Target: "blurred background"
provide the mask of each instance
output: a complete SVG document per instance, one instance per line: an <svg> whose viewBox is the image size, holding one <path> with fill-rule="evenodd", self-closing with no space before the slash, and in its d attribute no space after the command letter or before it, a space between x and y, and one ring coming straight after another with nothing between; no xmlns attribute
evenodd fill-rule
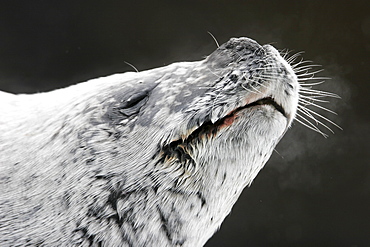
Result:
<svg viewBox="0 0 370 247"><path fill-rule="evenodd" d="M324 114L342 127L343 131L333 127L335 133L326 138L296 123L277 146L276 151L250 188L246 189L218 232L207 243L206 247L231 246L346 246L351 247L370 246L370 169L369 130L370 116L369 112L370 1L349 0L325 1L239 1L235 0L161 1L106 1L55 0L12 1L2 0L0 4L0 90L15 93L32 93L56 89L97 77L134 70L124 62L132 63L140 71L169 64L178 61L193 61L202 59L216 49L216 44L207 32L211 32L221 45L232 37L246 36L254 39L261 44L269 43L280 49L287 48L293 52L304 51L303 58L321 65L326 70L319 75L332 78L319 88L341 95L341 100L332 99L328 107L339 115Z"/></svg>

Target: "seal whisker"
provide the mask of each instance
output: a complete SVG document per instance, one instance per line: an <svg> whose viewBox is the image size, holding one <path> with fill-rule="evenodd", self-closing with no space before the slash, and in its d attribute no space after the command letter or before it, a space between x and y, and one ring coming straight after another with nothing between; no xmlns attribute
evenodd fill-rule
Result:
<svg viewBox="0 0 370 247"><path fill-rule="evenodd" d="M283 50L279 50L279 52L283 58L283 59L287 61L291 55L291 53L294 51L287 49L281 49Z"/></svg>
<svg viewBox="0 0 370 247"><path fill-rule="evenodd" d="M207 32L213 39L216 44L217 48L219 48L220 47L218 42L216 38L215 37L211 32L207 31Z"/></svg>
<svg viewBox="0 0 370 247"><path fill-rule="evenodd" d="M312 116L310 118L309 114L305 114L309 119L308 119L305 117L299 114L298 112L300 112L304 113L302 111L298 109L297 115L302 121L303 119L305 123L312 127L311 130L313 127L313 130L325 136L326 137L328 137L328 135L321 130L318 126L319 125L321 125L321 122L317 120L317 119ZM316 125L309 120L310 119L311 119L316 123ZM330 131L332 132L331 129ZM302 123L301 121L300 123ZM305 126L307 126L306 124Z"/></svg>
<svg viewBox="0 0 370 247"><path fill-rule="evenodd" d="M264 89L268 89L272 92L277 92L277 89L273 88L271 89L269 85L268 84L266 85L263 83L259 82L260 80L267 81L273 79L277 78L275 77L277 76L273 77L267 76L265 74L261 74L255 77L255 78L252 82L260 86L266 88ZM262 92L258 92L261 93L262 95Z"/></svg>
<svg viewBox="0 0 370 247"><path fill-rule="evenodd" d="M331 78L323 77L315 77L315 75L316 73L312 74L308 74L300 75L299 74L297 75L298 79L299 82L301 83L305 83L305 81L320 80L326 80Z"/></svg>
<svg viewBox="0 0 370 247"><path fill-rule="evenodd" d="M260 51L263 51L264 53L264 50L262 46L258 47L256 47L258 48L254 50L253 53L254 56L258 56Z"/></svg>
<svg viewBox="0 0 370 247"><path fill-rule="evenodd" d="M296 74L298 71L298 73L302 71L308 71L313 68L316 67L322 67L322 65L314 64L303 65L299 66L296 64L293 68L293 70ZM304 61L303 63L305 64L306 63L310 63L310 61Z"/></svg>
<svg viewBox="0 0 370 247"><path fill-rule="evenodd" d="M304 87L310 87L322 84L326 81L323 80L321 81L309 83L303 82L300 84L305 84L300 86Z"/></svg>
<svg viewBox="0 0 370 247"><path fill-rule="evenodd" d="M242 84L241 85L245 90L256 93L262 94L262 92L261 92L251 84L248 84L248 86L252 88L252 90L248 89ZM244 79L249 82L251 82L260 86L265 86L258 82L259 81L255 79L259 79L257 77L253 79L246 78L245 75L243 75Z"/></svg>
<svg viewBox="0 0 370 247"><path fill-rule="evenodd" d="M214 75L219 78L222 78L222 76L217 74L214 72L208 67L206 68Z"/></svg>
<svg viewBox="0 0 370 247"><path fill-rule="evenodd" d="M309 93L301 92L300 97L303 97L304 96L310 99L317 99L322 98L326 98L329 96L323 95L313 95ZM304 94L308 94L309 95L304 95Z"/></svg>
<svg viewBox="0 0 370 247"><path fill-rule="evenodd" d="M289 57L286 57L285 59L291 66L293 68L302 62L303 62L303 58L302 57L301 61L295 64L292 64L296 59L304 53L303 51L299 52L298 52L294 54Z"/></svg>
<svg viewBox="0 0 370 247"><path fill-rule="evenodd" d="M325 124L324 123L320 121L315 118L310 114L304 111L299 111L305 114L307 113L307 116L311 118L313 120L314 120L317 125L321 125L322 126L328 130L333 134L335 134L333 130Z"/></svg>
<svg viewBox="0 0 370 247"><path fill-rule="evenodd" d="M298 78L307 77L314 78L310 76L315 75L316 75L316 74L321 72L324 70L320 70L312 71L309 69L302 69L304 70L300 70L294 71Z"/></svg>
<svg viewBox="0 0 370 247"><path fill-rule="evenodd" d="M274 74L272 73L267 74L269 73L264 73L266 74L262 74L261 77L263 77L265 79L275 79L277 75L278 77L279 73Z"/></svg>
<svg viewBox="0 0 370 247"><path fill-rule="evenodd" d="M300 95L301 93L305 94L316 95L326 97L336 98L340 98L341 97L336 94L324 91L322 91L314 89L303 87L303 85L301 85L300 90Z"/></svg>
<svg viewBox="0 0 370 247"><path fill-rule="evenodd" d="M305 83L305 81L312 81L323 80L327 80L331 78L325 77L316 77L316 74L319 72L314 72L312 73L296 74L297 77L300 82L301 83Z"/></svg>
<svg viewBox="0 0 370 247"><path fill-rule="evenodd" d="M217 99L218 101L219 96L221 93L221 91L219 91L216 95L214 100L212 102L211 112L210 110L211 114L211 116L213 116L215 111L215 109L214 111L216 104Z"/></svg>
<svg viewBox="0 0 370 247"><path fill-rule="evenodd" d="M260 91L252 85L249 86L256 92L260 94L262 94L262 92Z"/></svg>
<svg viewBox="0 0 370 247"><path fill-rule="evenodd" d="M324 127L334 134L334 131L329 127L322 122L320 121L316 118L308 111L306 110L310 110L309 109L302 107L304 108L298 108L298 111L302 113L311 119L318 125L320 125ZM312 111L311 113L316 113ZM326 118L325 120L327 120Z"/></svg>
<svg viewBox="0 0 370 247"><path fill-rule="evenodd" d="M326 138L329 136L323 132L316 126L311 122L307 120L307 119L302 116L297 112L296 115L298 117L300 117L295 119L295 120L306 127L320 134L324 137ZM300 118L302 119L299 119Z"/></svg>
<svg viewBox="0 0 370 247"><path fill-rule="evenodd" d="M307 105L311 105L321 109L325 111L329 112L335 115L337 115L337 113L335 113L335 112L324 107L320 105L309 101L302 98L300 98L299 101Z"/></svg>
<svg viewBox="0 0 370 247"><path fill-rule="evenodd" d="M268 86L261 83L256 80L252 80L254 81L250 81L261 87L266 88L264 89L269 89L269 88ZM262 91L255 89L258 91L254 91L260 94L263 94L263 92L260 92ZM253 85L249 85L253 88L255 87ZM273 89L270 91L274 92L275 90Z"/></svg>
<svg viewBox="0 0 370 247"><path fill-rule="evenodd" d="M313 62L309 60L305 60L301 57L300 56L305 52L299 52L295 54L293 58L293 55L292 57L287 59L286 61L290 64L293 69L297 66L302 65L300 64L311 63ZM299 61L298 62L296 61L299 57Z"/></svg>
<svg viewBox="0 0 370 247"><path fill-rule="evenodd" d="M344 130L341 127L329 119L314 111L310 109L303 106L298 106L298 108L303 110L304 111L311 113L323 119L336 127L341 130ZM319 123L323 125L324 127L326 125L324 125L319 121ZM312 116L317 122L318 120Z"/></svg>
<svg viewBox="0 0 370 247"><path fill-rule="evenodd" d="M303 98L314 101L322 103L329 103L329 101L327 100L321 100L316 97L321 97L319 96L310 96L302 95L301 93L300 97Z"/></svg>
<svg viewBox="0 0 370 247"><path fill-rule="evenodd" d="M264 67L262 68L258 67L254 68L250 68L249 72L250 71L261 71L263 69L264 71L268 70L266 71L273 69L280 69L280 67L275 65L271 63L272 64L264 64Z"/></svg>
<svg viewBox="0 0 370 247"><path fill-rule="evenodd" d="M139 71L135 66L130 63L126 61L123 62L133 68L136 72L140 72Z"/></svg>

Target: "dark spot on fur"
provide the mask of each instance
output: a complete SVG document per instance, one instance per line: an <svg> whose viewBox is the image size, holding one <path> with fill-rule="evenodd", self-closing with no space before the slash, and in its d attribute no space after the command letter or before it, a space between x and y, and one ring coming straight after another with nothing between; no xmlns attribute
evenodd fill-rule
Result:
<svg viewBox="0 0 370 247"><path fill-rule="evenodd" d="M70 195L68 191L64 192L64 193L62 197L62 203L67 210L70 206Z"/></svg>
<svg viewBox="0 0 370 247"><path fill-rule="evenodd" d="M73 148L70 150L70 154L74 154L72 155L76 154L77 150L77 148Z"/></svg>
<svg viewBox="0 0 370 247"><path fill-rule="evenodd" d="M113 131L107 131L108 135L108 137L113 137L114 140L119 140L121 138L122 134L121 132Z"/></svg>
<svg viewBox="0 0 370 247"><path fill-rule="evenodd" d="M97 179L106 180L110 181L112 177L115 177L112 175L95 175L96 180Z"/></svg>
<svg viewBox="0 0 370 247"><path fill-rule="evenodd" d="M288 72L285 67L282 66L278 68L277 71L280 75L281 74L287 75L288 73Z"/></svg>
<svg viewBox="0 0 370 247"><path fill-rule="evenodd" d="M119 217L118 213L114 214L108 217L108 220L110 220L110 219L114 221L118 226L120 228L121 228L123 223L124 223L124 220L123 219Z"/></svg>
<svg viewBox="0 0 370 247"><path fill-rule="evenodd" d="M115 210L113 211L117 211L117 204L119 197L120 199L121 194L119 192L115 191L111 191L110 196L109 194L107 203Z"/></svg>
<svg viewBox="0 0 370 247"><path fill-rule="evenodd" d="M90 234L88 233L88 229L84 227L80 227L82 228L78 228L73 232L80 232L82 234L81 238L84 239L88 240L90 246L102 246L102 245L101 241L95 241L96 235Z"/></svg>
<svg viewBox="0 0 370 247"><path fill-rule="evenodd" d="M158 205L157 208L160 218L162 225L161 227L163 231L164 231L166 236L170 243L171 241L172 243L172 238L169 230L168 219L167 219L162 211Z"/></svg>
<svg viewBox="0 0 370 247"><path fill-rule="evenodd" d="M258 56L261 56L265 55L265 50L262 48L258 49L253 53Z"/></svg>
<svg viewBox="0 0 370 247"><path fill-rule="evenodd" d="M238 79L238 76L235 74L231 74L229 78L232 83L237 83Z"/></svg>
<svg viewBox="0 0 370 247"><path fill-rule="evenodd" d="M90 165L95 161L95 157L92 157L86 160L86 165Z"/></svg>
<svg viewBox="0 0 370 247"><path fill-rule="evenodd" d="M223 177L221 184L222 185L223 185L226 179L226 172L224 172Z"/></svg>
<svg viewBox="0 0 370 247"><path fill-rule="evenodd" d="M1 182L5 184L10 182L11 181L11 177L10 176L6 176L5 174L5 176L1 176L0 179Z"/></svg>
<svg viewBox="0 0 370 247"><path fill-rule="evenodd" d="M156 185L152 186L153 190L155 193L156 195L160 186L158 184L154 184Z"/></svg>
<svg viewBox="0 0 370 247"><path fill-rule="evenodd" d="M199 191L198 191L196 195L197 195L197 196L201 201L201 207L202 207L206 204L206 200L202 193Z"/></svg>
<svg viewBox="0 0 370 247"><path fill-rule="evenodd" d="M91 207L90 207L87 212L87 216L89 217L100 218L99 210L95 209L97 208Z"/></svg>
<svg viewBox="0 0 370 247"><path fill-rule="evenodd" d="M185 239L178 239L173 236L172 235L172 228L177 228L180 223L179 221L171 221L164 213L160 208L158 205L157 208L160 218L162 225L161 227L165 234L169 242L175 246L183 245L185 241Z"/></svg>

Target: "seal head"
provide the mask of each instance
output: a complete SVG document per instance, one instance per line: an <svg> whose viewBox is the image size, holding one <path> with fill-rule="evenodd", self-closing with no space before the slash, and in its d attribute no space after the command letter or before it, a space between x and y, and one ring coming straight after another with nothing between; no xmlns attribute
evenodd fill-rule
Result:
<svg viewBox="0 0 370 247"><path fill-rule="evenodd" d="M299 84L293 70L276 49L269 45L262 46L249 38L233 38L202 61L177 63L161 68L135 73L126 73L93 80L53 92L31 95L8 95L6 109L2 109L0 124L0 162L2 170L0 180L2 194L0 198L0 240L4 245L27 244L61 245L150 246L202 246L219 227L245 186L250 184L269 158L275 146L287 130L295 116L298 103Z"/></svg>

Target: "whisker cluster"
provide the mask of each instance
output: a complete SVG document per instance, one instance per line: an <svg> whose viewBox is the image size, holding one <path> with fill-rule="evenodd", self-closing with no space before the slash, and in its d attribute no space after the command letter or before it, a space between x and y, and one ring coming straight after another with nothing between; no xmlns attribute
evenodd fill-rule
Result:
<svg viewBox="0 0 370 247"><path fill-rule="evenodd" d="M303 52L298 52L290 56L290 52L285 50L281 52L282 57L289 63L297 77L300 85L299 94L299 102L296 117L296 121L309 128L319 133L325 137L329 136L321 129L326 129L333 133L334 133L330 126L330 125L342 130L342 128L331 120L315 111L319 109L330 113L336 115L336 113L320 104L330 103L326 98L340 98L338 95L330 92L323 91L313 88L314 86L322 84L326 80L331 78L315 76L324 70L320 69L315 69L321 65L313 65L311 61L306 61L301 58L299 58ZM314 109L310 109L309 107L314 107Z"/></svg>

